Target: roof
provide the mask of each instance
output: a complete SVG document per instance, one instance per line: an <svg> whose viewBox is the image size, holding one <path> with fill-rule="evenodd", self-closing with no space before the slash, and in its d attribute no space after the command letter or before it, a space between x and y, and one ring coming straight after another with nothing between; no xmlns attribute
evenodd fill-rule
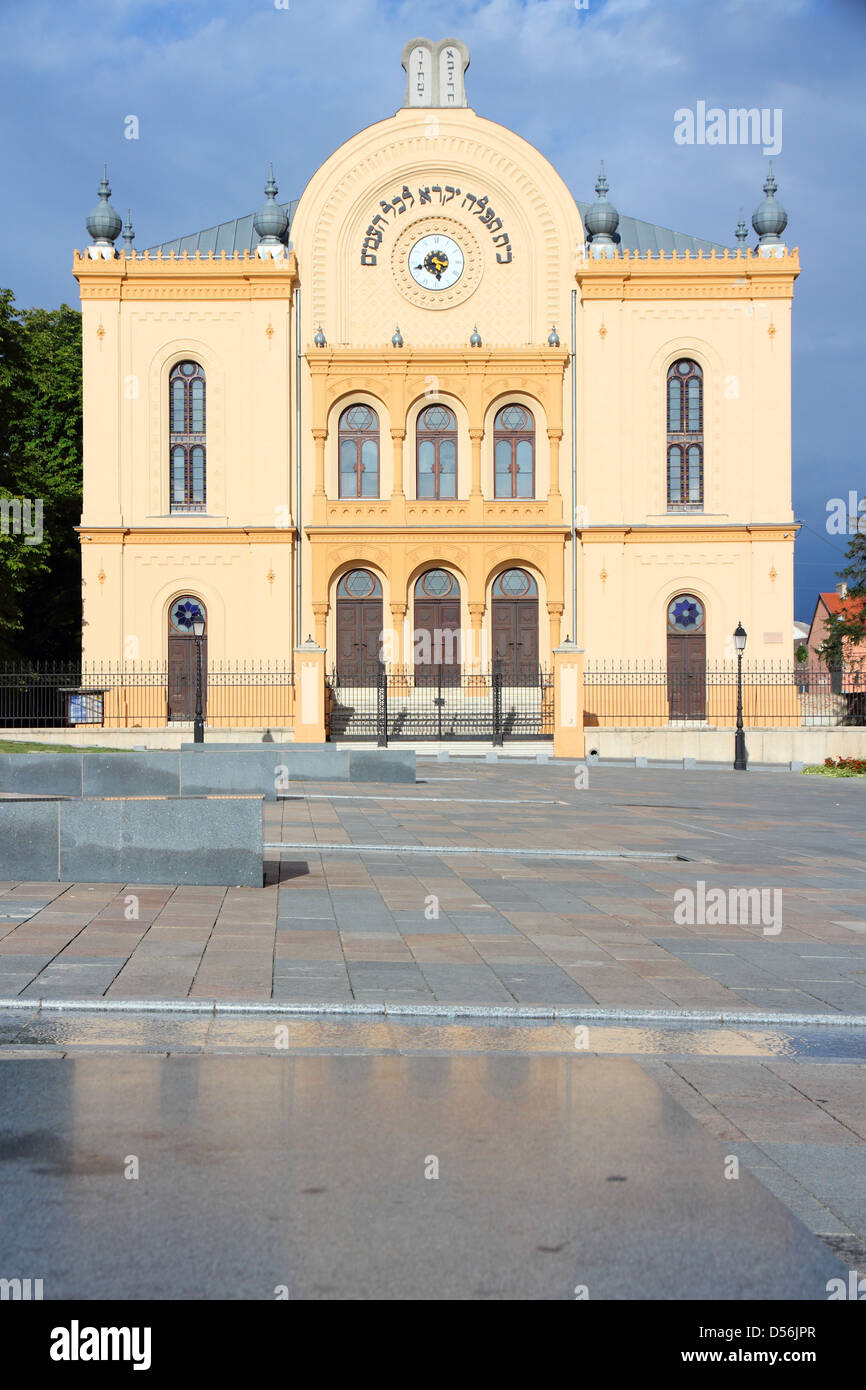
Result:
<svg viewBox="0 0 866 1390"><path fill-rule="evenodd" d="M866 598L847 597L843 599L836 591L830 592L819 592L819 600L823 601L830 614L839 614L849 618L858 614L866 603Z"/></svg>
<svg viewBox="0 0 866 1390"><path fill-rule="evenodd" d="M165 255L187 253L194 256L197 251L205 256L211 251L218 255L224 251L230 256L237 252L254 251L260 239L253 226L254 212L230 221L149 248L140 254ZM621 214L615 239L622 250L635 250L643 254L648 252L654 255L689 252L693 255L726 251L726 246L665 228ZM289 219L288 238L298 199L278 205ZM592 204L576 200L582 220Z"/></svg>

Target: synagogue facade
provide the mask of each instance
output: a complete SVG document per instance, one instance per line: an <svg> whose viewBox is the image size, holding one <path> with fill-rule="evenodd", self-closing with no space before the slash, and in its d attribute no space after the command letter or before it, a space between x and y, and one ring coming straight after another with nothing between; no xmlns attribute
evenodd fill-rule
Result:
<svg viewBox="0 0 866 1390"><path fill-rule="evenodd" d="M311 636L345 684L367 681L372 664L484 672L495 658L513 672L549 667L553 651L568 637L593 663L664 662L687 671L732 656L731 635L741 620L754 660L788 660L793 609L790 407L791 301L800 261L782 240L787 220L770 169L749 245L742 219L731 248L619 215L602 170L593 201L581 201L532 144L466 105L467 50L460 42L415 40L404 49L405 100L398 112L352 136L316 171L296 203L280 203L272 174L260 212L140 253L110 204L107 180L87 224L93 243L73 261L82 299L84 356L83 655L89 663L136 661L188 670L192 615L204 616L209 658L251 662L287 658Z"/></svg>

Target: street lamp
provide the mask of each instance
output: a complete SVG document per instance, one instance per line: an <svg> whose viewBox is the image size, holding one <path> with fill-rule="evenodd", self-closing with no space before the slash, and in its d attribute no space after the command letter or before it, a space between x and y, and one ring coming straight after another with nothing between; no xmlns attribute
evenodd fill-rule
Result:
<svg viewBox="0 0 866 1390"><path fill-rule="evenodd" d="M747 770L747 756L743 720L742 695L742 659L747 639L747 634L740 621L733 635L733 639L737 655L738 666L737 675L737 718L735 740L735 747L734 770Z"/></svg>
<svg viewBox="0 0 866 1390"><path fill-rule="evenodd" d="M196 646L196 698L194 728L194 743L204 743L204 722L202 700L202 640L205 628L205 620L200 613L191 620Z"/></svg>

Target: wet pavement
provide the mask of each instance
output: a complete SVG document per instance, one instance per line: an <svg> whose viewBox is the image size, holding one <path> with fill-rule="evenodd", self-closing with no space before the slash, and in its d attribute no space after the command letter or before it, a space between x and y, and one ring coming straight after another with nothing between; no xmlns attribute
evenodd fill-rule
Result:
<svg viewBox="0 0 866 1390"><path fill-rule="evenodd" d="M866 1271L866 1031L856 1027L724 1027L519 1019L350 1018L271 1014L87 1012L21 1008L0 1013L0 1129L3 1137L2 1260L46 1279L46 1297L270 1298L279 1283L301 1298L570 1298L579 1283L601 1298L822 1298L833 1260ZM142 1165L139 1180L121 1176L131 1155ZM423 1176L431 1158L438 1160L440 1178Z"/></svg>
<svg viewBox="0 0 866 1390"><path fill-rule="evenodd" d="M0 998L281 1002L299 1007L365 1005L592 1008L640 1011L866 1016L866 822L863 784L775 772L684 771L590 768L588 788L576 789L571 765L460 763L419 763L419 784L347 790L347 785L298 784L281 804L267 806L268 885L260 890L112 885L0 884ZM711 890L721 890L722 906L705 908Z"/></svg>
<svg viewBox="0 0 866 1390"><path fill-rule="evenodd" d="M415 1053L382 1052L382 1035L395 1025L355 1023L365 1049L351 1056L343 1024L338 1052L239 1055L91 1055L74 1049L61 1058L31 1044L31 1061L6 1049L0 1076L3 1269L44 1280L44 1298L297 1299L826 1299L828 1280L845 1276L846 1266L745 1165L731 1178L731 1143L721 1144L653 1077L630 1058L527 1053L525 1033L507 1041L521 1050L438 1055L424 1023ZM334 1046L334 1024L316 1024L322 1045Z"/></svg>

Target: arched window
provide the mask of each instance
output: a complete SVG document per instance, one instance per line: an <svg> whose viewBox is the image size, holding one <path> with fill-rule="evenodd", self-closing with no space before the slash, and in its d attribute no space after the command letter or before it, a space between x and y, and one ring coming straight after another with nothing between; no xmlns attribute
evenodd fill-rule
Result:
<svg viewBox="0 0 866 1390"><path fill-rule="evenodd" d="M667 507L669 511L699 510L703 509L703 384L701 367L691 359L679 359L669 368L667 380Z"/></svg>
<svg viewBox="0 0 866 1390"><path fill-rule="evenodd" d="M456 419L452 411L444 405L436 404L427 407L420 412L417 422L417 498L439 498L452 499L456 497L457 471L457 434Z"/></svg>
<svg viewBox="0 0 866 1390"><path fill-rule="evenodd" d="M206 507L206 401L205 372L197 362L183 361L176 364L171 372L169 384L170 402L170 508L172 512L204 511Z"/></svg>
<svg viewBox="0 0 866 1390"><path fill-rule="evenodd" d="M379 460L380 448L379 417L372 407L359 403L349 407L341 414L339 425L339 494L341 498L357 497L374 498L379 497Z"/></svg>
<svg viewBox="0 0 866 1390"><path fill-rule="evenodd" d="M534 419L530 410L522 405L508 404L496 414L494 425L494 494L496 498L530 498L534 496L535 439Z"/></svg>

